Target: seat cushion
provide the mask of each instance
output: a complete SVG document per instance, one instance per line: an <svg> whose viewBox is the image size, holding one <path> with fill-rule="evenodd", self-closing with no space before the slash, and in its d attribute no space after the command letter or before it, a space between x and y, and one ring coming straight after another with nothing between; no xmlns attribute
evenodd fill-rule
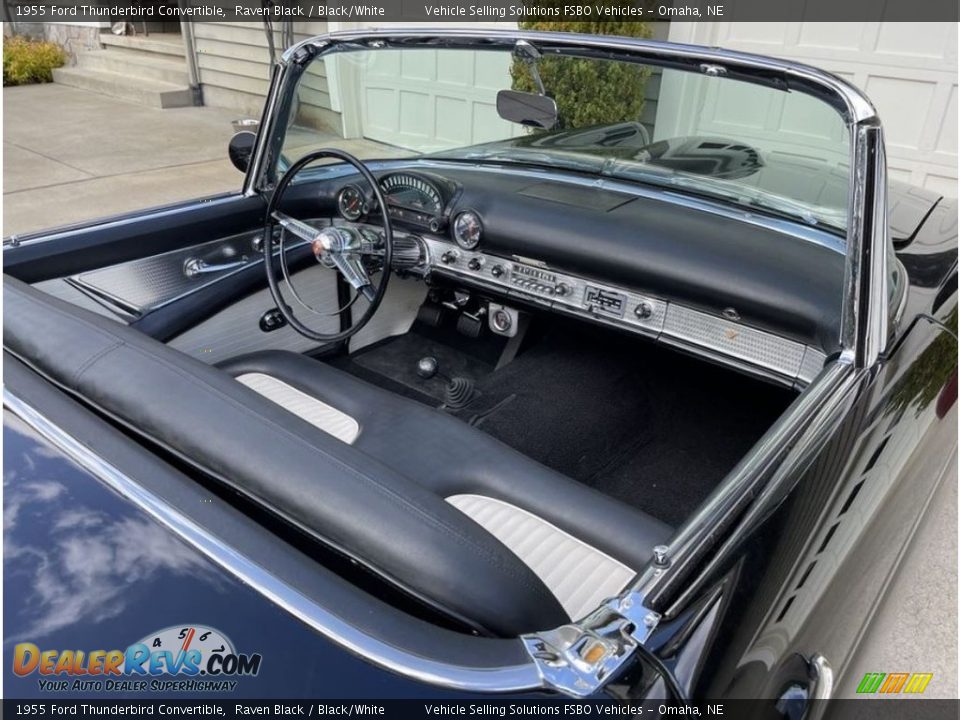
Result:
<svg viewBox="0 0 960 720"><path fill-rule="evenodd" d="M356 422L359 430L351 445L376 458L444 498L498 538L531 568L568 611L580 612L585 605L619 591L650 559L652 547L669 539L673 529L658 520L544 466L449 414L397 395L309 357L281 351L267 351L236 358L220 366L238 378L253 373L270 376L342 412ZM544 541L536 547L517 544L524 534L511 531L518 526L540 534ZM544 563L534 560L541 555L547 558ZM476 498L468 504L463 497Z"/></svg>

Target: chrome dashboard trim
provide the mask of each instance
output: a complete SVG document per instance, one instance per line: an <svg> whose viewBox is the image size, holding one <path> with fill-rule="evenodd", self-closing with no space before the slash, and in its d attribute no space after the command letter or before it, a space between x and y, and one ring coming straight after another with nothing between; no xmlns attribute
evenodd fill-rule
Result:
<svg viewBox="0 0 960 720"><path fill-rule="evenodd" d="M739 322L735 322L643 292L566 273L535 259L517 257L505 258L484 253L480 250L468 251L444 239L427 236L422 239L427 249L428 264L424 269L425 274L435 273L466 281L506 296L607 325L631 331L758 376L792 386L805 386L821 371L826 356L818 349ZM610 313L595 309L588 301L587 293L592 288L623 299L622 313ZM562 284L568 289L563 295L552 291ZM494 269L499 267L501 274L496 277Z"/></svg>
<svg viewBox="0 0 960 720"><path fill-rule="evenodd" d="M323 636L370 662L411 679L447 688L471 692L515 692L545 688L545 683L535 662L495 668L458 665L435 660L403 650L353 626L230 546L87 447L4 386L3 405L76 463L217 565Z"/></svg>

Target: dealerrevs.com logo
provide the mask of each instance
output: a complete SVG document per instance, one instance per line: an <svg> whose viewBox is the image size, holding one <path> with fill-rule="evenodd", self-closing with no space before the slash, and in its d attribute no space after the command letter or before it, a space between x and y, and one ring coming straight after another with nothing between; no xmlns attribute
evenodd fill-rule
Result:
<svg viewBox="0 0 960 720"><path fill-rule="evenodd" d="M233 644L224 634L212 628L198 625L170 626L122 649L65 650L43 649L32 643L20 643L15 646L13 656L13 672L20 677L37 676L41 691L55 692L74 691L105 692L155 692L232 691L237 687L238 677L258 675L263 657L258 653L237 653Z"/></svg>

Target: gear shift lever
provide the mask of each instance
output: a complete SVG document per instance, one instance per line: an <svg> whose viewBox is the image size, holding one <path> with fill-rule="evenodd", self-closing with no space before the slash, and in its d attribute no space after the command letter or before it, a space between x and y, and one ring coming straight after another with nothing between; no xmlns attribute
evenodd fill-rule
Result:
<svg viewBox="0 0 960 720"><path fill-rule="evenodd" d="M418 361L416 371L419 377L425 379L429 379L433 377L437 374L439 367L437 359L432 356L425 356Z"/></svg>

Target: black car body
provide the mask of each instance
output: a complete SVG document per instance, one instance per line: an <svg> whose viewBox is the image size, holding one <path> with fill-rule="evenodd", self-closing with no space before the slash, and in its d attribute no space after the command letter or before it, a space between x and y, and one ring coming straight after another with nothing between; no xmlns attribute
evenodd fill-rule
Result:
<svg viewBox="0 0 960 720"><path fill-rule="evenodd" d="M835 675L843 674L956 449L957 212L955 202L886 181L881 125L867 99L840 80L812 69L735 53L620 39L514 33L400 33L383 31L316 38L289 50L277 70L243 192L14 239L5 246L5 655L24 642L44 648L122 648L163 628L217 627L234 641L236 652L263 656L258 672L208 697L492 697L506 694L545 699L577 696L639 699L829 698ZM410 603L417 587L386 588L347 541L321 548L290 505L272 504L267 483L246 494L217 448L246 457L229 439L238 418L213 414L219 400L198 385L196 406L157 418L183 390L176 384L151 387L151 374L129 369L152 352L130 333L173 344L193 327L264 289L263 264L274 256L259 227L272 234L273 196L286 192L284 212L333 217L345 182L361 182L358 172L342 166L287 184L272 173L297 71L315 57L359 48L513 48L519 41L549 53L600 54L816 94L837 108L850 127L852 175L848 225L843 235L756 208L741 212L698 193L620 181L597 187L577 172L502 165L470 169L438 156L368 163L377 180L404 172L432 185L451 211L431 218L398 206L394 252L411 276L420 262L439 299L455 306L466 290L492 314L488 302L630 333L661 311L656 298L683 298L693 318L715 319L716 342L673 336L669 346L789 392L769 421L689 514L680 517L624 592L559 628L528 627L520 637ZM130 288L114 293L90 280L98 273L162 257L186 271L201 245L244 247L253 240L261 252L190 293L173 293L145 311ZM768 391L730 381L732 390L702 412L710 424L685 452L719 453L733 427L722 425L725 410ZM696 140L652 144L630 132L629 149L603 148L601 162L621 152L655 159L682 155ZM766 163L730 143L693 172L724 177L733 164L758 171ZM454 245L449 228L466 209L484 218L480 249ZM16 675L8 662L3 677L9 697L49 697L34 674ZM740 337L776 340L773 359L725 350ZM585 311L558 299L564 278L583 276ZM75 692L84 696L143 697L177 692L154 687ZM642 252L633 255L616 239L618 226L638 227ZM273 328L262 301L245 320L267 335ZM130 389L108 387L97 366L120 357L113 373ZM648 358L659 373L691 361L679 354ZM494 263L513 264L520 287L501 285ZM353 519L390 536L390 522L373 514ZM842 311L826 320L820 294L842 300ZM190 379L193 365L161 356L182 377ZM604 302L625 303L635 319L599 308ZM250 464L273 442L264 421L264 446L250 445ZM718 255L710 233L739 239ZM278 484L288 475L287 458L274 457ZM799 354L793 366L779 363L783 347ZM676 384L695 395L700 386L691 378Z"/></svg>

